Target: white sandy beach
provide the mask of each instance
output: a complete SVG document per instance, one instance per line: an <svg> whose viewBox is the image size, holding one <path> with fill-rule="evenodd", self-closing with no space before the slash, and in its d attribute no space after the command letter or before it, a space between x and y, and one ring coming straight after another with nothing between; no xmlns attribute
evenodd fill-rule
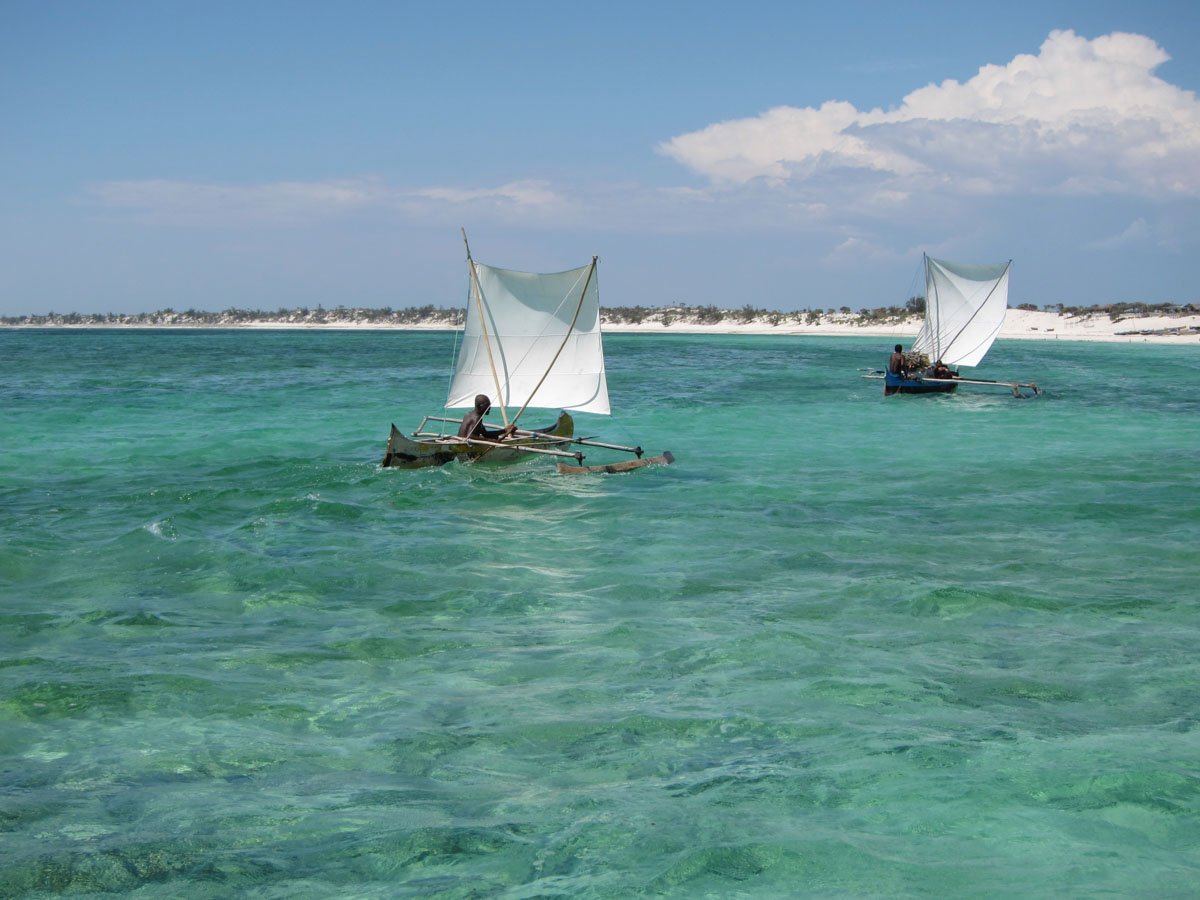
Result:
<svg viewBox="0 0 1200 900"><path fill-rule="evenodd" d="M1162 315L1122 318L1114 322L1105 312L1076 316L1047 311L1032 311L1009 308L999 338L1005 339L1061 340L1161 344L1200 344L1200 315ZM774 324L764 318L740 323L735 310L718 323L707 323L687 318L687 310L673 311L669 325L664 325L657 309L649 321L638 324L604 321L603 328L606 333L692 333L800 336L879 336L906 343L916 336L922 320L918 315L894 324L882 323L860 324L854 314L824 314L814 323L790 321ZM382 323L357 316L353 310L341 310L320 321L268 317L251 319L222 316L215 322L188 321L178 313L156 321L132 321L101 323L73 322L32 323L15 327L132 328L160 327L177 328L349 329L362 330L441 330L458 327L443 320L400 324Z"/></svg>
<svg viewBox="0 0 1200 900"><path fill-rule="evenodd" d="M1004 339L1023 339L1172 344L1200 344L1200 315L1130 317L1114 321L1105 313L1075 316L1046 311L1032 311L1009 308L999 338ZM773 325L764 318L743 323L736 320L734 312L718 323L704 323L676 314L668 326L656 319L638 324L605 321L602 326L606 333L663 333L840 336L881 336L905 342L917 336L922 320L919 315L895 324L858 324L854 315L824 314L815 324L788 322ZM399 325L384 325L350 321L329 322L320 324L268 322L242 323L249 327L275 327L372 328L410 330L433 330L451 327L443 322Z"/></svg>
<svg viewBox="0 0 1200 900"><path fill-rule="evenodd" d="M1200 333L1182 334L1160 333L1173 330L1200 329L1200 315L1127 318L1114 322L1105 314L1073 317L1052 312L1008 309L1000 335L1001 339L1019 339L1200 344ZM786 323L773 326L769 322L759 321L742 324L728 320L712 325L677 320L665 327L660 323L640 324L605 324L604 330L609 333L661 333L668 332L691 333L763 334L847 336L887 336L905 342L915 337L921 325L919 316L898 324L857 325L844 315L825 315L815 324Z"/></svg>

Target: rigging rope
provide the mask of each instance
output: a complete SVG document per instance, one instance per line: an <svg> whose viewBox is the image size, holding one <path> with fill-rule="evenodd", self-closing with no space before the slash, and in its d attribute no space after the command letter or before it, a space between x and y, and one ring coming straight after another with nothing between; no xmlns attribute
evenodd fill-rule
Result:
<svg viewBox="0 0 1200 900"><path fill-rule="evenodd" d="M465 323L466 315L470 302L470 285L468 285L468 296L464 308L464 324L461 330L455 328L452 343L452 355L449 368L447 391L447 396L449 397L453 384L459 345L460 332L465 330ZM441 436L445 436L445 430L446 422L440 423L441 432Z"/></svg>
<svg viewBox="0 0 1200 900"><path fill-rule="evenodd" d="M467 254L471 283L474 289L480 320L480 329L485 343L488 359L496 389L502 417L505 427L509 426L505 405L505 396L501 387L493 356L490 340L488 334L484 312L482 291L479 285L475 265L471 256L464 228L462 234Z"/></svg>
<svg viewBox="0 0 1200 900"><path fill-rule="evenodd" d="M597 264L597 257L594 256L573 317L560 345L553 358L538 382L530 392L525 402L512 421L515 423L527 409L533 397L549 375L572 333L576 324Z"/></svg>

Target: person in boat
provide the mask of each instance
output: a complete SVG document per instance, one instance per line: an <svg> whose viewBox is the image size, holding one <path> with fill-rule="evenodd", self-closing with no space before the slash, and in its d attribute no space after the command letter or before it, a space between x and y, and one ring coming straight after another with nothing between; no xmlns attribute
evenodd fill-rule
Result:
<svg viewBox="0 0 1200 900"><path fill-rule="evenodd" d="M893 374L899 376L903 376L905 372L905 361L902 346L901 344L896 344L894 350L889 359L888 367L888 371Z"/></svg>
<svg viewBox="0 0 1200 900"><path fill-rule="evenodd" d="M935 364L931 372L931 377L939 379L951 379L957 377L957 373L954 372L945 365L943 361L939 359Z"/></svg>
<svg viewBox="0 0 1200 900"><path fill-rule="evenodd" d="M487 440L503 440L511 436L517 426L513 423L501 430L491 430L486 428L483 421L484 417L491 407L491 402L487 395L480 394L475 397L473 410L464 416L457 437L466 438L475 438Z"/></svg>

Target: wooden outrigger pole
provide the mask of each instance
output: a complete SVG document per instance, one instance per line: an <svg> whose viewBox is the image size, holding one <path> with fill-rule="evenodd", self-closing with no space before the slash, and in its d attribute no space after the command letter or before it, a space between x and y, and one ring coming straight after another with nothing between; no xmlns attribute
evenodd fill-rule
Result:
<svg viewBox="0 0 1200 900"><path fill-rule="evenodd" d="M994 380L963 378L937 378L925 376L920 376L916 379L923 383L952 385L965 384L971 384L987 386L1001 386L1009 388L1013 391L1014 398L1021 396L1019 388L1027 388L1032 390L1035 396L1041 395L1041 391L1036 383L1023 383ZM861 377L875 379L881 379L886 377L884 370L871 370Z"/></svg>
<svg viewBox="0 0 1200 900"><path fill-rule="evenodd" d="M547 443L572 444L626 452L634 454L640 458L644 452L642 446L633 447L597 441L591 438L578 438L547 434L543 432L519 429L513 431L514 436L534 438ZM429 421L461 424L461 420L446 417L426 416L417 430L413 433L412 437L432 437L450 440L443 432L428 431L424 430ZM520 449L509 445L501 445L513 449Z"/></svg>
<svg viewBox="0 0 1200 900"><path fill-rule="evenodd" d="M921 381L939 384L972 384L990 386L1002 386L1010 388L1015 396L1020 396L1019 388L1028 388L1032 390L1035 396L1041 393L1036 383L1028 383L1008 382L995 380L959 378L946 379L942 378L922 377Z"/></svg>

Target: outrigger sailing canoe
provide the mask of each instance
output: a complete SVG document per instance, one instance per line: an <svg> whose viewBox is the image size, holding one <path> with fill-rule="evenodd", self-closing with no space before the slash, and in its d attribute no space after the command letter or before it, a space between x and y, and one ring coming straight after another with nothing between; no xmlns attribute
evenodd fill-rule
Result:
<svg viewBox="0 0 1200 900"><path fill-rule="evenodd" d="M467 438L456 436L461 419L427 415L414 433L405 436L393 423L382 466L410 468L442 465L455 460L467 462L507 462L536 456L557 458L562 472L614 472L673 462L671 453L646 458L641 447L630 447L574 436L574 420L568 411L610 414L600 325L597 257L589 265L555 274L534 274L496 268L473 261L464 230L470 294L462 340L445 408L471 408L480 393L492 398L503 419L502 427L514 426L512 438ZM539 430L514 427L528 408L561 409L555 424ZM583 466L584 450L593 448L631 454L635 458L599 466ZM511 417L507 409L520 407Z"/></svg>
<svg viewBox="0 0 1200 900"><path fill-rule="evenodd" d="M996 265L960 264L934 259L925 255L924 260L926 287L925 319L910 352L905 354L906 368L901 374L877 369L863 377L885 380L884 395L897 394L952 393L962 384L1006 387L1019 397L1021 388L1030 388L1036 396L1040 391L1036 384L964 378L955 370L937 376L931 363L943 363L946 367L975 366L981 362L1000 332L1007 310L1011 261Z"/></svg>

